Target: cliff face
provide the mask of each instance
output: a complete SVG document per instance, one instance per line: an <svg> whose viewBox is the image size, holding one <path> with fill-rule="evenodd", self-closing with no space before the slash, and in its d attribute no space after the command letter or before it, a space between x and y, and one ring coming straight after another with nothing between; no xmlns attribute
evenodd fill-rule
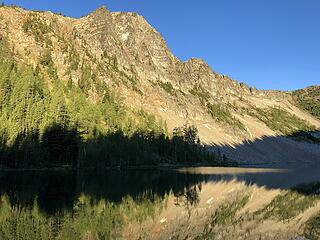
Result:
<svg viewBox="0 0 320 240"><path fill-rule="evenodd" d="M83 88L88 92L88 98L92 101L100 101L97 92L98 87L94 79L98 79L107 84L124 99L125 104L131 108L142 108L167 122L169 128L180 126L187 122L195 124L198 128L202 141L207 143L230 144L240 143L245 139L254 139L264 136L274 135L281 132L283 128L298 129L300 125L285 126L270 124L270 122L280 122L274 116L275 109L281 109L284 118L289 116L296 121L303 121L307 127L320 127L320 121L295 106L291 93L276 91L260 91L233 80L226 76L215 73L203 60L195 58L183 62L173 55L162 36L141 16L135 13L111 12L102 7L87 16L77 19L70 18L48 12L37 12L11 7L1 7L0 12L0 38L7 41L16 61L38 67L43 76L47 78L49 83L53 77L48 68L53 68L59 78L66 83L71 80L74 84L80 86L79 82L84 73L89 73L92 81ZM52 65L45 65L43 59L49 55L52 60ZM286 125L285 120L281 124Z"/></svg>

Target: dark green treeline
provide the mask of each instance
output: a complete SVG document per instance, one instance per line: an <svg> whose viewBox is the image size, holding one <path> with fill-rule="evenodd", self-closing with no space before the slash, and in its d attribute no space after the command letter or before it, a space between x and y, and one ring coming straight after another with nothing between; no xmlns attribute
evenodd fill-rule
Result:
<svg viewBox="0 0 320 240"><path fill-rule="evenodd" d="M176 129L172 135L167 132L165 124L146 112L127 109L105 83L94 77L82 77L80 82L91 87L99 96L100 101L94 103L88 99L88 90L75 86L71 79L66 85L56 77L55 71L50 54L45 54L47 61L41 61L40 65L35 68L17 65L6 49L4 41L0 41L1 46L0 63L0 166L12 168L29 168L66 166L79 167L100 167L151 165L157 165L161 163L175 163L193 164L202 162L218 165L226 165L230 164L224 156L208 152L199 142L196 128L187 125ZM43 72L47 72L51 80L47 81L42 77Z"/></svg>

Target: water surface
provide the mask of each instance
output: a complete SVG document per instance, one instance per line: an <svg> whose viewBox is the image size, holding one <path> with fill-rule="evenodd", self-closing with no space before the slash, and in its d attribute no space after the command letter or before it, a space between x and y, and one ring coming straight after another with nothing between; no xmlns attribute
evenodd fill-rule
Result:
<svg viewBox="0 0 320 240"><path fill-rule="evenodd" d="M120 203L122 199L129 196L136 200L143 198L151 200L159 197L161 198L170 193L178 195L196 185L200 185L207 182L229 181L233 180L245 182L247 185L254 184L272 189L286 189L300 184L320 181L320 168L316 167L309 167L286 169L258 168L220 168L202 167L200 168L184 168L176 170L152 170L108 171L103 171L99 172L91 171L34 171L12 172L0 172L0 196L7 196L12 204L24 207L32 206L36 200L40 208L49 213L54 213L58 211L72 209L75 202L83 194L97 201L102 199L109 202Z"/></svg>

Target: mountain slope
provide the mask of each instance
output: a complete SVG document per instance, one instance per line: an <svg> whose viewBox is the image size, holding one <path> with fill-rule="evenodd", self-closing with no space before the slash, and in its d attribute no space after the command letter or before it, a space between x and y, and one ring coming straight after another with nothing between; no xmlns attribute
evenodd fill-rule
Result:
<svg viewBox="0 0 320 240"><path fill-rule="evenodd" d="M293 96L298 106L305 110L310 112L313 115L319 118L320 118L320 86L312 86L304 89L293 91Z"/></svg>
<svg viewBox="0 0 320 240"><path fill-rule="evenodd" d="M253 140L266 136L275 136L279 134L290 134L299 130L309 131L320 127L320 121L297 106L290 92L270 91L260 91L233 80L226 76L215 73L203 60L194 58L185 62L181 61L173 55L160 34L142 17L135 13L110 12L103 6L87 16L77 19L70 18L47 12L27 11L23 9L14 7L1 7L0 12L0 38L7 43L15 62L19 65L24 64L32 66L48 83L49 91L52 91L56 79L60 79L65 86L73 86L80 90L90 103L99 103L103 101L105 86L122 98L124 106L134 112L141 109L165 121L169 131L188 122L197 126L201 140L206 144L231 145L241 144L245 140ZM263 151L269 151L266 147ZM282 161L285 157L276 161Z"/></svg>

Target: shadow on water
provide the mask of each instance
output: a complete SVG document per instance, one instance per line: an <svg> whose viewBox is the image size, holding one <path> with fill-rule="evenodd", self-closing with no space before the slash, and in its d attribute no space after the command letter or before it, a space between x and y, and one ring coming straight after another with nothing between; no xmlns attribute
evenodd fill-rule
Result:
<svg viewBox="0 0 320 240"><path fill-rule="evenodd" d="M305 166L303 167L295 167L286 169L282 168L214 168L190 168L180 169L179 172L180 172L198 175L200 174L205 176L207 182L211 182L230 181L235 180L239 182L243 182L247 185L255 185L269 189L283 189L281 190L292 189L299 190L299 188L295 188L296 186L312 183L320 182L320 166ZM306 194L312 194L305 191L301 190L301 193Z"/></svg>
<svg viewBox="0 0 320 240"><path fill-rule="evenodd" d="M159 197L163 198L170 193L173 193L176 198L176 205L185 207L188 209L199 202L199 195L203 184L210 182L232 181L233 180L244 182L248 185L254 184L271 189L288 189L301 184L313 182L320 182L319 169L290 169L292 170L233 168L189 168L176 171L172 170L168 171L152 170L108 171L103 172L87 171L45 171L23 172L6 172L0 173L0 195L6 195L9 197L11 204L25 207L32 206L36 198L40 208L48 213L54 213L58 211L71 209L78 198L83 194L90 196L93 199L98 201L102 199L119 204L123 198L129 196L136 200L145 198L151 201ZM320 185L308 185L308 188L302 187L294 189L303 194L310 194L319 193Z"/></svg>
<svg viewBox="0 0 320 240"><path fill-rule="evenodd" d="M32 206L36 198L39 206L39 207L49 213L53 213L59 210L70 209L74 206L74 202L83 194L87 195L96 200L104 199L110 202L120 203L124 197L129 196L138 201L141 197L153 200L158 197L162 198L170 193L179 196L187 192L193 186L202 182L206 182L207 176L184 173L179 173L175 171L145 171L108 171L104 172L88 171L43 171L21 172L6 172L0 173L0 195L7 195L12 205L28 206Z"/></svg>

